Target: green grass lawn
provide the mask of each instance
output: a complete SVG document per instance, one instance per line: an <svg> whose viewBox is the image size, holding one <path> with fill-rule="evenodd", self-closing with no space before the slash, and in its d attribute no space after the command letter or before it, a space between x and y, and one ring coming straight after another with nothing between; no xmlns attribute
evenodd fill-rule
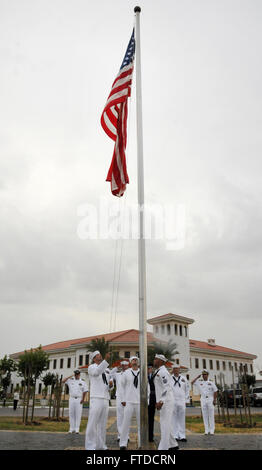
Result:
<svg viewBox="0 0 262 470"><path fill-rule="evenodd" d="M58 421L60 422L49 420L47 418L39 417L34 417L34 424L28 423L30 424L24 425L22 422L22 417L0 417L0 430L30 431L60 432L68 432L69 428L69 418L63 418L63 421ZM87 418L81 420L80 432L85 431L87 423Z"/></svg>
<svg viewBox="0 0 262 470"><path fill-rule="evenodd" d="M262 433L262 414L252 414L252 422L257 424L252 428L246 427L238 427L241 423L240 417L238 414L236 421L234 416L230 416L230 426L228 425L225 426L223 422L219 422L219 418L217 415L215 418L216 422L215 429L216 434L223 433ZM191 416L186 418L186 428L190 431L198 433L204 433L204 426L203 421L201 416ZM243 423L246 423L245 416L243 416Z"/></svg>
<svg viewBox="0 0 262 470"><path fill-rule="evenodd" d="M63 421L56 421L48 420L48 418L38 417L34 419L35 424L23 425L21 417L0 417L0 430L30 431L59 432L68 432L69 428L69 418L63 418ZM253 428L243 427L244 428L234 426L230 427L218 422L218 416L216 416L216 433L262 433L262 414L254 414L252 417L252 421L257 424ZM187 430L197 433L204 434L204 425L201 416L188 416L186 419L186 426ZM87 418L82 418L81 423L80 432L84 432L87 424ZM241 423L239 415L237 417L237 424ZM230 417L232 425L234 422L234 416ZM157 421L159 421L159 417L157 417ZM109 418L113 420L115 418Z"/></svg>

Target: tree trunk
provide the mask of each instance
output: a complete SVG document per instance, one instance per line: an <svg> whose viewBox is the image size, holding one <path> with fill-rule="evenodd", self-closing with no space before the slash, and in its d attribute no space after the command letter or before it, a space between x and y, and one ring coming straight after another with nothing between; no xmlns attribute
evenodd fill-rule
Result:
<svg viewBox="0 0 262 470"><path fill-rule="evenodd" d="M33 422L34 415L35 399L36 383L34 383L33 392L33 401L32 405L31 418L31 422Z"/></svg>
<svg viewBox="0 0 262 470"><path fill-rule="evenodd" d="M51 416L52 397L53 389L53 385L51 385L51 388L49 402L49 420Z"/></svg>
<svg viewBox="0 0 262 470"><path fill-rule="evenodd" d="M30 376L28 377L27 390L26 404L25 417L25 424L29 423L28 422L29 403L30 397L30 393L31 389L30 384Z"/></svg>
<svg viewBox="0 0 262 470"><path fill-rule="evenodd" d="M23 388L23 415L22 422L25 423L25 408L26 392L26 388L24 383Z"/></svg>

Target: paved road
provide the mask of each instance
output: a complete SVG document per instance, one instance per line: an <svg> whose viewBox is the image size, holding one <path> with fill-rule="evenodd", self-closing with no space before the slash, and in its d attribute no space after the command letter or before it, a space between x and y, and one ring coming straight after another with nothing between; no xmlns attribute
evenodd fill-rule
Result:
<svg viewBox="0 0 262 470"><path fill-rule="evenodd" d="M15 412L12 407L0 407L0 416L22 416L22 408L18 408ZM193 416L200 415L201 413L200 407L186 407L186 416ZM48 408L35 408L35 416L48 416ZM262 407L251 407L250 410L252 414L257 413L262 413ZM115 416L116 409L115 406L109 407L109 416ZM88 408L83 408L83 417L88 417ZM239 415L241 409L243 415L244 410L241 408L237 408L237 415ZM65 409L64 417L68 417L68 409ZM229 414L234 414L234 409L229 409ZM217 414L217 409L216 412Z"/></svg>

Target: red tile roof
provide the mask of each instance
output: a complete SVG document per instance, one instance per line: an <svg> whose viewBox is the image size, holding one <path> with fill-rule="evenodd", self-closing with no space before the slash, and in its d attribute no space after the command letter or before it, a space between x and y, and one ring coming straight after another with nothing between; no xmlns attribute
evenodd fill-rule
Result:
<svg viewBox="0 0 262 470"><path fill-rule="evenodd" d="M190 349L199 349L208 351L213 352L215 351L218 352L230 354L241 356L249 357L251 359L256 359L257 357L255 355L228 348L218 345L209 345L207 342L195 340L190 340Z"/></svg>
<svg viewBox="0 0 262 470"><path fill-rule="evenodd" d="M126 343L139 343L139 331L134 329L130 329L117 332L97 335L75 339L68 340L49 344L42 347L46 351L51 351L65 349L71 347L75 345L83 345L90 343L94 339L98 339L104 337L106 341L117 344ZM190 349L199 349L212 352L232 354L235 355L247 357L251 359L256 359L257 356L247 353L232 349L217 345L214 346L210 345L206 342L195 340L190 340ZM156 340L151 332L147 332L147 338L149 344ZM18 357L25 351L10 355L12 357ZM167 315L163 315L163 317Z"/></svg>
<svg viewBox="0 0 262 470"><path fill-rule="evenodd" d="M139 343L139 331L134 329L128 329L130 330L125 330L117 332L97 335L75 339L68 340L49 344L41 347L46 351L50 351L64 349L71 347L75 345L79 345L83 344L84 345L90 343L94 339L100 339L104 336L105 340L111 343ZM149 343L153 342L154 340L153 334L147 331L147 339ZM14 354L18 356L24 352L25 351Z"/></svg>

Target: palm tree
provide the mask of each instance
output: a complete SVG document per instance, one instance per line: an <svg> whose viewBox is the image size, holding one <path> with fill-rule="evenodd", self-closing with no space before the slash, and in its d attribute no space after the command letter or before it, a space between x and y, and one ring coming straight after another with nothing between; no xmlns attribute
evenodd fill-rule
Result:
<svg viewBox="0 0 262 470"><path fill-rule="evenodd" d="M167 361L172 361L174 356L179 353L177 350L177 344L171 340L167 341L169 342L161 342L155 341L152 346L148 347L148 363L153 363L154 358L156 353L157 354L162 354L169 360Z"/></svg>
<svg viewBox="0 0 262 470"><path fill-rule="evenodd" d="M105 355L110 349L109 342L104 340L106 339L103 337L101 338L92 339L88 348L89 350L93 352L97 350L101 353L102 357L105 357Z"/></svg>
<svg viewBox="0 0 262 470"><path fill-rule="evenodd" d="M100 338L92 339L88 347L89 351L93 352L94 351L98 350L104 359L106 352L110 352L112 353L110 357L110 365L111 367L112 363L116 361L118 357L118 352L113 350L113 348L107 340L106 342L104 337Z"/></svg>

